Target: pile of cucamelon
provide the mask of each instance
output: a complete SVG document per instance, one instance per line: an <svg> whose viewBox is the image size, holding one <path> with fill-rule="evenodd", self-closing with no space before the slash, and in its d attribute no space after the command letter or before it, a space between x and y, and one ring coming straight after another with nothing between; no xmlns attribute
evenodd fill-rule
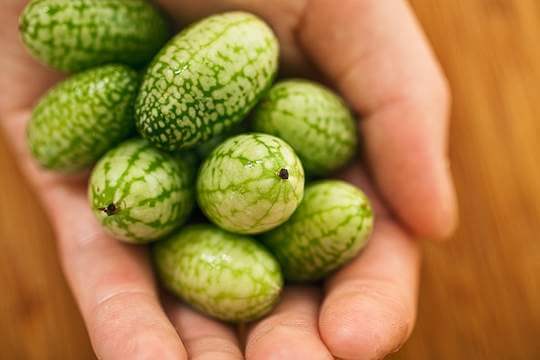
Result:
<svg viewBox="0 0 540 360"><path fill-rule="evenodd" d="M21 38L31 53L45 65L74 74L50 90L36 106L27 130L29 147L36 160L46 169L68 173L94 167L88 184L89 205L104 229L116 239L136 244L152 243L152 255L158 276L165 287L202 312L226 321L243 322L260 318L276 304L285 281L318 281L354 257L365 245L373 226L373 215L368 199L358 188L338 180L320 180L349 163L357 147L356 126L344 102L332 91L309 80L291 79L273 83L277 73L279 45L270 27L251 13L229 12L204 18L169 39L169 26L160 12L144 0L31 0L20 17ZM197 203L203 214L190 220Z"/></svg>

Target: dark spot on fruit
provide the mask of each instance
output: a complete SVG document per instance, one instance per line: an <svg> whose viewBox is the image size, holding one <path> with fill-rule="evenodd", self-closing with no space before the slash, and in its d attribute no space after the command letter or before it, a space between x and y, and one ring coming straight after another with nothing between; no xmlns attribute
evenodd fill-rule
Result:
<svg viewBox="0 0 540 360"><path fill-rule="evenodd" d="M113 215L117 213L119 209L118 208L113 202L106 207L99 208L99 210L103 211L104 212L109 216Z"/></svg>
<svg viewBox="0 0 540 360"><path fill-rule="evenodd" d="M281 179L286 180L289 178L289 173L287 169L283 168L279 171L278 175Z"/></svg>

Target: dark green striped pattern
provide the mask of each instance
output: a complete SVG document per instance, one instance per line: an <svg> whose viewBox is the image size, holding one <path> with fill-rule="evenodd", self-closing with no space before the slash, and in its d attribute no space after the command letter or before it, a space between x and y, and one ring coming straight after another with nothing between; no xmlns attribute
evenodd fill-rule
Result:
<svg viewBox="0 0 540 360"><path fill-rule="evenodd" d="M268 26L255 16L240 12L232 12L210 17L193 25L178 35L168 43L156 57L146 72L137 102L136 113L137 126L141 135L162 149L170 150L189 148L202 143L228 130L243 119L270 85L277 70L278 52L277 40Z"/></svg>
<svg viewBox="0 0 540 360"><path fill-rule="evenodd" d="M130 139L106 154L98 163L92 173L89 186L89 198L93 212L106 230L117 239L133 243L146 243L168 234L173 230L183 224L189 215L194 205L193 169L189 168L190 162L180 155L171 156L156 149L143 139Z"/></svg>
<svg viewBox="0 0 540 360"><path fill-rule="evenodd" d="M356 127L352 116L346 105L339 96L321 85L306 80L287 80L274 85L258 106L254 114L253 129L257 131L271 134L282 138L292 146L302 161L305 170L308 175L317 176L327 175L345 165L354 155L357 145Z"/></svg>
<svg viewBox="0 0 540 360"><path fill-rule="evenodd" d="M289 221L276 229L262 236L263 241L278 259L282 267L285 278L294 281L312 281L320 279L354 257L365 245L372 231L373 225L373 213L369 202L365 195L358 189L342 181L328 180L314 183L306 188L304 199Z"/></svg>
<svg viewBox="0 0 540 360"><path fill-rule="evenodd" d="M85 71L70 78L50 90L40 101L34 110L28 128L28 141L32 153L41 165L50 169L62 171L76 171L92 165L105 152L134 132L133 106L138 88L138 77L136 72L122 65L107 65L102 67Z"/></svg>
<svg viewBox="0 0 540 360"><path fill-rule="evenodd" d="M254 234L263 232L278 226L289 218L302 199L304 186L304 172L300 161L290 146L280 139L266 134L244 134L229 139L216 148L204 162L200 170L197 182L197 191L199 204L203 212L212 222L229 231L245 234ZM279 177L282 170L287 172L287 178Z"/></svg>
<svg viewBox="0 0 540 360"><path fill-rule="evenodd" d="M23 41L32 54L46 64L54 68L65 71L78 71L111 62L116 62L139 67L149 62L168 38L168 26L156 9L144 0L33 0L26 7L20 18L20 29Z"/></svg>
<svg viewBox="0 0 540 360"><path fill-rule="evenodd" d="M244 322L257 319L269 312L277 301L283 285L283 280L278 263L265 248L249 237L229 233L211 225L194 225L182 229L179 233L165 240L157 242L153 249L153 256L158 274L164 286L200 311L224 321L235 322Z"/></svg>

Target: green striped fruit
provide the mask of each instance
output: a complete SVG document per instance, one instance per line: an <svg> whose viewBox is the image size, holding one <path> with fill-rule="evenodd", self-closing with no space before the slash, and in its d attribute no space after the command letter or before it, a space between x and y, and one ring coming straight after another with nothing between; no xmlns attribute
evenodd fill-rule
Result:
<svg viewBox="0 0 540 360"><path fill-rule="evenodd" d="M288 80L275 84L257 107L253 117L253 127L255 131L267 133L280 137L289 143L297 153L301 160L308 175L317 176L324 176L344 166L353 156L357 147L357 139L356 128L352 115L346 105L338 95L321 85L305 80Z"/></svg>
<svg viewBox="0 0 540 360"><path fill-rule="evenodd" d="M144 0L33 0L27 5L20 18L20 30L23 41L31 53L44 63L59 70L73 72L112 62L122 63L133 66L141 66L149 62L168 38L168 27L166 22L156 9Z"/></svg>
<svg viewBox="0 0 540 360"><path fill-rule="evenodd" d="M262 236L263 243L274 253L282 267L284 276L287 280L297 281L313 281L322 278L357 255L360 249L364 247L371 233L373 226L373 213L367 197L358 189L342 181L328 180L314 183L306 188L304 199L288 222Z"/></svg>
<svg viewBox="0 0 540 360"><path fill-rule="evenodd" d="M133 106L138 88L138 76L135 71L122 65L107 65L80 73L57 85L43 97L33 111L27 132L29 145L33 155L44 168L61 171L76 171L87 167L97 161L101 155L134 132Z"/></svg>
<svg viewBox="0 0 540 360"><path fill-rule="evenodd" d="M283 285L283 281L279 265L273 256L261 245L250 237L229 233L212 225L203 224L186 227L167 239L157 242L153 248L153 257L159 278L165 287L202 312L222 320L232 322L244 322L257 319L270 311L278 299Z"/></svg>
<svg viewBox="0 0 540 360"><path fill-rule="evenodd" d="M193 169L189 168L189 160L179 155L174 156L157 150L144 139L130 139L108 152L97 164L91 175L88 192L90 204L95 215L104 228L114 237L130 243L146 243L166 235L184 223L189 215L194 205L194 197Z"/></svg>
<svg viewBox="0 0 540 360"><path fill-rule="evenodd" d="M304 186L304 172L300 161L290 146L280 139L266 134L244 134L229 139L216 148L202 164L197 181L197 191L199 206L204 213L212 222L229 231L244 234L257 234L276 227L286 221L293 213L302 199Z"/></svg>
<svg viewBox="0 0 540 360"><path fill-rule="evenodd" d="M240 12L231 12L209 17L191 26L179 34L166 45L151 63L144 77L136 107L136 119L139 132L157 147L171 151L176 149L189 148L205 142L238 124L254 106L264 92L271 84L277 70L278 54L278 44L276 38L268 26L254 15Z"/></svg>

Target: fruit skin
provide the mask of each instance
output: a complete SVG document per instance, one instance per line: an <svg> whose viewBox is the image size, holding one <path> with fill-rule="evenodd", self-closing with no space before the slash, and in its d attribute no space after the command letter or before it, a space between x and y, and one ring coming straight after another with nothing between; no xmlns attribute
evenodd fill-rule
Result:
<svg viewBox="0 0 540 360"><path fill-rule="evenodd" d="M203 143L196 146L195 149L196 152L201 159L204 159L208 157L214 149L229 138L240 134L248 132L248 128L243 122L237 125L225 132L213 137L209 140Z"/></svg>
<svg viewBox="0 0 540 360"><path fill-rule="evenodd" d="M168 25L158 11L145 0L33 0L26 6L18 22L23 42L32 54L47 65L62 71L74 72L108 63L115 62L137 67L148 63L168 38Z"/></svg>
<svg viewBox="0 0 540 360"><path fill-rule="evenodd" d="M278 262L266 249L250 237L229 233L212 225L200 224L185 227L176 234L155 244L153 248L153 257L159 278L164 286L200 311L222 320L232 322L244 322L257 319L270 311L278 299L283 285L283 281Z"/></svg>
<svg viewBox="0 0 540 360"><path fill-rule="evenodd" d="M357 137L356 126L352 115L341 98L329 89L319 84L310 81L293 79L279 82L273 86L259 104L253 114L253 129L258 132L268 133L280 137L289 143L297 153L302 161L307 175L314 176L324 176L342 167L353 157L357 147Z"/></svg>
<svg viewBox="0 0 540 360"><path fill-rule="evenodd" d="M225 132L243 119L270 86L277 70L278 58L278 45L276 37L265 23L253 15L241 12L231 12L209 17L191 26L172 39L159 53L148 68L142 84L136 107L136 121L139 132L156 146L169 151L193 147Z"/></svg>
<svg viewBox="0 0 540 360"><path fill-rule="evenodd" d="M98 162L91 175L88 193L90 203L95 216L109 234L118 239L132 243L146 243L166 235L184 223L192 210L195 201L193 172L188 159L179 155L174 156L157 150L145 140L136 138L127 141L110 151ZM114 207L112 212L108 211L112 203Z"/></svg>
<svg viewBox="0 0 540 360"><path fill-rule="evenodd" d="M292 214L302 199L304 186L304 172L300 161L290 146L280 139L270 135L253 133L240 135L230 138L215 149L202 164L197 181L198 202L201 209L212 222L229 231L242 234L257 234L276 227L286 221ZM286 170L287 179L280 177L282 170Z"/></svg>
<svg viewBox="0 0 540 360"><path fill-rule="evenodd" d="M313 281L318 280L356 256L359 251L365 246L373 228L373 213L367 197L358 189L353 186L342 181L332 180L326 180L313 183L306 188L304 199L292 217L283 225L261 236L261 240L273 253L281 264L284 276L287 280L296 281Z"/></svg>
<svg viewBox="0 0 540 360"><path fill-rule="evenodd" d="M32 114L27 131L28 143L33 155L43 167L54 170L68 172L78 171L90 166L104 153L134 132L133 106L139 83L138 75L134 70L122 65L107 65L77 74L54 87L39 101Z"/></svg>

